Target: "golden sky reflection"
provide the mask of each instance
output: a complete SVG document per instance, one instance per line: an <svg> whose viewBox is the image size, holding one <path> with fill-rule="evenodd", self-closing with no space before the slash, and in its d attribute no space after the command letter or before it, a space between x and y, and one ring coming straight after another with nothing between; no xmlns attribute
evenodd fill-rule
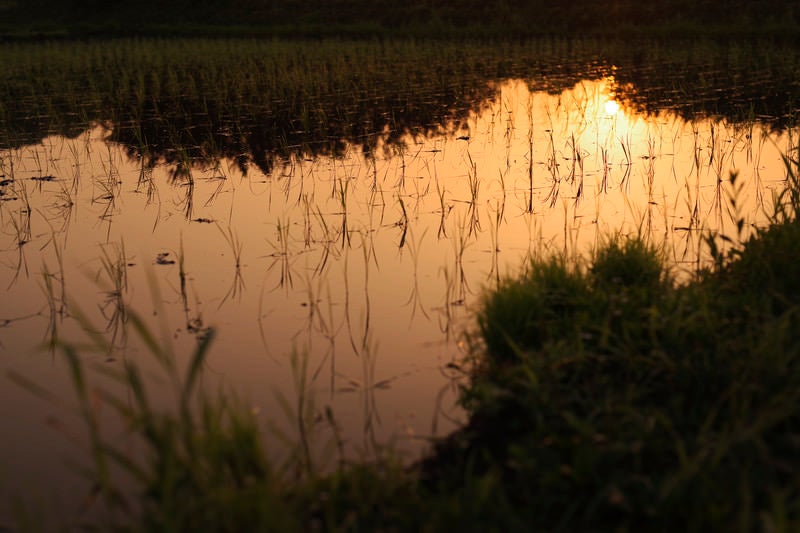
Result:
<svg viewBox="0 0 800 533"><path fill-rule="evenodd" d="M498 88L498 95L455 134L429 138L408 138L405 147L387 146L367 158L359 147L350 147L339 159L295 157L266 176L253 167L245 177L231 161L192 169L193 183L169 184L170 168L157 167L149 174L97 128L76 139L48 138L42 144L0 154L7 180L0 205L0 285L7 291L0 303L0 347L4 368L43 380L55 394L69 397L69 384L57 360L40 346L56 332L60 340L84 339L73 311L78 307L117 350L86 356L97 364L115 366L126 357L153 367L131 328L116 315L108 263L124 265L123 305L140 313L185 362L197 331L212 325L220 330L204 378L208 388L222 384L247 396L261 415L292 432L292 423L274 400L276 391L293 402L299 377L290 363L291 352L307 354L306 386L320 409L330 405L351 448L362 450L391 439L409 453L417 453L434 426L440 435L455 426L446 416L459 418L450 365L461 357L460 337L483 290L501 276L516 274L528 257L556 252L584 256L610 235L641 233L665 246L670 262L685 273L703 260L701 237L707 231L733 232L737 215L753 226L762 225L785 176L780 153L791 149L789 136L771 135L757 124L731 124L704 119L688 123L671 114L646 117L632 112L614 97L613 79L582 82L559 95L531 92L523 80L509 80ZM52 473L66 453L44 426L53 409L39 405L15 386L0 388L0 405L25 406L3 418L9 432L24 418L26 439L37 440L42 460L5 467L18 480L45 465ZM727 201L731 170L744 184L735 214ZM9 457L8 441L0 446L0 457ZM60 314L62 293L68 298L66 313ZM181 293L181 256L187 283ZM320 443L332 436L320 427ZM44 275L54 283L49 297Z"/></svg>

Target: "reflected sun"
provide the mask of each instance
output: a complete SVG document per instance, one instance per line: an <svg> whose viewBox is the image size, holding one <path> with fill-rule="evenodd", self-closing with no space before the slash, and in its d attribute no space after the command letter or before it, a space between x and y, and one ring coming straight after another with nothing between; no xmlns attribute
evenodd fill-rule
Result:
<svg viewBox="0 0 800 533"><path fill-rule="evenodd" d="M619 104L615 100L611 99L606 101L604 105L604 109L607 115L616 115L620 108Z"/></svg>

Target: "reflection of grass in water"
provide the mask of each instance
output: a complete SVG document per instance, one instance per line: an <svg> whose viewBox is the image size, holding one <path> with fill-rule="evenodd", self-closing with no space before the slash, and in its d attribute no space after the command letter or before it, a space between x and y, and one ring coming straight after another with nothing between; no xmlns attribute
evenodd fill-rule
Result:
<svg viewBox="0 0 800 533"><path fill-rule="evenodd" d="M429 320L429 316L422 301L422 294L420 290L418 272L419 268L419 250L426 235L427 231L424 231L417 241L412 230L407 249L410 255L413 266L413 285L408 298L403 306L411 306L411 311L409 321L409 327L413 322L418 308L423 316Z"/></svg>
<svg viewBox="0 0 800 533"><path fill-rule="evenodd" d="M268 272L277 266L279 271L279 279L276 288L282 288L287 291L293 287L293 253L290 247L292 242L290 239L291 227L290 218L282 220L278 219L276 229L276 242L267 241L274 251L269 255L274 258L272 263L268 268ZM324 271L323 267L320 272Z"/></svg>
<svg viewBox="0 0 800 533"><path fill-rule="evenodd" d="M156 410L140 369L129 361L117 379L126 396L92 385L80 354L68 346L64 349L79 402L78 412L88 426L92 478L97 495L128 524L152 531L230 528L297 530L437 530L455 525L466 531L483 531L492 526L507 530L755 530L775 524L790 532L800 523L797 427L800 376L797 345L800 245L798 161L791 159L791 188L780 198L772 226L720 256L718 262L684 285L676 285L658 250L639 239L612 238L595 251L588 265L558 257L534 261L523 277L503 280L497 289L486 294L478 315L480 331L471 360L449 366L466 370L470 378L461 395L470 419L463 428L437 444L434 453L415 465L403 467L388 451L375 449L365 422L365 459L322 469L310 454L318 423L331 426L333 450L342 448L331 410L315 408L307 356L296 354L291 358L295 399L282 399L284 413L295 425L294 452L283 466L269 459L263 447L266 437L254 412L231 393L211 393L199 385L212 336L203 339L181 372L174 353L160 345L134 313L130 322L161 366L176 394L173 407ZM145 453L133 456L103 435L98 401L124 420ZM366 348L362 370L365 416L373 412L369 392L389 382L375 380L372 349ZM15 373L11 379L51 401L53 394ZM122 489L114 470L130 475L135 490Z"/></svg>
<svg viewBox="0 0 800 533"><path fill-rule="evenodd" d="M45 296L48 314L48 325L44 336L46 345L52 354L60 344L59 323L68 315L67 302L66 278L63 260L63 253L54 233L51 239L51 243L56 258L57 270L53 273L44 261L41 274L42 280L41 288Z"/></svg>
<svg viewBox="0 0 800 533"><path fill-rule="evenodd" d="M245 283L241 271L241 256L243 248L243 243L239 240L238 235L230 225L227 229L227 232L218 225L216 225L225 240L232 254L234 265L234 276L230 287L218 306L220 307L230 298L236 299L241 296L245 288Z"/></svg>
<svg viewBox="0 0 800 533"><path fill-rule="evenodd" d="M127 273L128 263L124 242L120 241L119 245L111 244L101 247L101 267L95 279L104 289L104 301L99 306L101 314L106 321L106 331L110 337L107 343L107 357L111 360L126 347L128 335L127 327L128 317L128 306L125 295L128 289L128 277Z"/></svg>
<svg viewBox="0 0 800 533"><path fill-rule="evenodd" d="M17 260L15 265L13 266L14 274L7 288L11 288L17 281L22 272L27 278L29 274L24 246L29 243L32 237L31 220L32 213L28 191L24 181L14 181L14 189L17 196L24 205L15 212L8 215L8 219L12 227L13 233L13 243L17 251Z"/></svg>

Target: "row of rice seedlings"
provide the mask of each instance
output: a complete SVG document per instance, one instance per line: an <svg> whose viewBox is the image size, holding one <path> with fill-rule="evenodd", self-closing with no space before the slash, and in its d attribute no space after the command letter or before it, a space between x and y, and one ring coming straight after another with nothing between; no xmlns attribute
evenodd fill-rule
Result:
<svg viewBox="0 0 800 533"><path fill-rule="evenodd" d="M240 112L243 99L261 98L265 91L277 102L299 102L296 95L302 94L307 98L315 96L345 94L345 88L352 89L352 80L370 76L348 76L347 71L356 68L368 72L376 62L391 64L395 56L388 58L376 56L371 49L350 42L309 48L299 44L211 41L195 41L190 48L175 42L140 42L117 42L110 48L97 47L93 44L73 45L62 50L46 46L39 47L21 46L9 51L14 60L5 63L16 79L38 79L38 68L50 69L48 79L57 79L62 76L60 90L74 100L56 108L81 109L80 100L89 95L109 95L118 100L118 115L127 112L124 101L131 92L140 106L179 97L197 103L204 109L199 115L221 115L218 102L230 102L237 106L234 110ZM360 55L359 60L343 67L336 61L341 55L342 47L351 49ZM243 58L241 70L232 70L223 49L236 48L238 57ZM297 59L322 62L326 76L337 73L336 89L328 87L332 80L316 77L321 69ZM92 75L80 80L69 79L70 74L82 70L92 71ZM251 72L266 72L275 74L254 82ZM134 117L124 123L140 124L145 116ZM103 76L108 71L117 71L115 78ZM215 103L215 109L208 107L209 96ZM106 68L97 68L95 62L104 63ZM382 67L373 69L376 75L383 71ZM151 74L163 69L163 76ZM28 62L17 61L27 55ZM300 73L304 74L302 80L295 77ZM124 64L116 65L125 56ZM89 98L98 102L103 98ZM394 73L387 68L385 74ZM113 121L116 116L105 117ZM392 54L404 53L392 50ZM39 91L47 95L49 90Z"/></svg>
<svg viewBox="0 0 800 533"><path fill-rule="evenodd" d="M517 47L506 44L482 48L472 43L454 45L390 42L378 48L371 44L332 41L313 46L303 43L209 40L175 41L121 40L111 46L94 43L75 43L67 47L20 45L8 46L7 79L48 79L42 87L35 87L30 94L51 95L55 99L66 92L73 101L51 106L58 115L60 109L84 109L83 100L93 102L93 114L108 113L104 119L122 124L113 135L128 135L123 131L132 124L131 142L150 150L157 148L143 142L142 125L149 120L195 123L183 118L181 113L195 114L201 129L230 117L245 119L248 109L268 106L272 112L287 113L287 124L309 114L309 109L318 109L315 128L324 131L333 122L355 129L349 109L358 108L360 101L383 97L373 88L378 86L415 93L430 79L444 84L444 89L466 91L466 82L487 77L487 65L509 54L519 62L506 75L524 71L527 63L556 62L548 43L531 43ZM213 135L203 141L181 128L182 145L201 146L209 143L220 146ZM436 75L437 66L443 64L455 71L449 79ZM275 139L291 135L290 126L283 124ZM574 50L571 55L590 55L592 49L587 42L586 49ZM332 98L340 101L333 105L314 105L309 102L327 102ZM233 68L228 60L231 54L242 59ZM340 103L343 96L353 99L353 105ZM470 48L474 55L464 53L464 45ZM82 77L74 75L86 71L92 74Z"/></svg>

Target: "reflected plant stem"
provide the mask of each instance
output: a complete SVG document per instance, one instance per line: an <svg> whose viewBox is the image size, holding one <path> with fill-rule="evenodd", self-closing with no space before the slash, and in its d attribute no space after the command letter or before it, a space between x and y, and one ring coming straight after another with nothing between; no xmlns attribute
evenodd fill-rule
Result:
<svg viewBox="0 0 800 533"><path fill-rule="evenodd" d="M442 306L438 308L439 312L439 329L445 336L445 342L449 343L454 336L456 323L454 317L453 308L463 306L465 301L462 295L463 291L456 286L457 282L451 274L447 266L443 266L439 269L444 279L444 288L445 288Z"/></svg>
<svg viewBox="0 0 800 533"><path fill-rule="evenodd" d="M494 223L490 229L491 243L491 248L492 260L490 270L487 276L487 280L492 278L494 274L496 284L499 283L500 279L498 260L498 255L500 251L499 244L499 232L500 226L503 220L504 212L504 202L502 205L498 199L496 202L494 213ZM490 206L486 207L491 210Z"/></svg>
<svg viewBox="0 0 800 533"><path fill-rule="evenodd" d="M361 341L361 345L363 349L367 349L368 340L370 336L370 327L371 311L369 287L370 257L370 249L366 245L365 238L362 234L362 246L364 266L364 322L363 333Z"/></svg>
<svg viewBox="0 0 800 533"><path fill-rule="evenodd" d="M608 179L609 169L610 165L608 157L608 148L601 148L602 168L602 172L603 172L599 189L602 194L607 194L608 188Z"/></svg>
<svg viewBox="0 0 800 533"><path fill-rule="evenodd" d="M400 241L398 247L402 250L405 244L408 230L409 222L404 202L403 202L402 198L397 198L402 211L402 215L400 220L394 224L402 229L401 234Z"/></svg>
<svg viewBox="0 0 800 533"><path fill-rule="evenodd" d="M31 217L30 204L26 202L26 207L21 208L18 212L18 219L11 215L10 222L14 231L14 237L17 253L17 260L14 269L14 275L6 289L10 289L18 280L22 271L28 279L29 273L25 251L25 245L29 243L32 237L31 228ZM20 190L24 191L23 196L27 199L27 192L23 184Z"/></svg>
<svg viewBox="0 0 800 533"><path fill-rule="evenodd" d="M350 256L346 253L344 259L344 277L345 299L345 321L348 331L348 337L353 351L355 355L361 357L363 352L367 346L367 341L370 335L370 306L369 283L369 270L370 260L368 251L363 241L365 239L362 235L362 253L364 268L364 290L363 329L358 339L355 331L355 327L351 313L350 268Z"/></svg>
<svg viewBox="0 0 800 533"><path fill-rule="evenodd" d="M302 196L303 214L303 238L304 248L307 249L311 248L313 231L312 230L312 221L313 217L312 200L307 193Z"/></svg>
<svg viewBox="0 0 800 533"><path fill-rule="evenodd" d="M472 159L470 154L468 153L470 167L468 173L470 193L470 199L468 203L468 211L469 219L468 232L470 236L476 236L481 231L481 227L479 213L477 205L479 195L480 183L477 170L477 164Z"/></svg>
<svg viewBox="0 0 800 533"><path fill-rule="evenodd" d="M466 248L470 245L469 240L469 236L465 227L465 220L456 218L455 227L456 236L451 239L454 249L454 279L456 279L458 284L458 299L463 301L466 297L466 293L470 292L467 281L466 275L463 264L464 255Z"/></svg>
<svg viewBox="0 0 800 533"><path fill-rule="evenodd" d="M224 189L226 184L228 181L226 176L221 172L221 162L217 161L212 171L213 175L208 180L217 182L217 187L213 190L204 204L204 207L208 207L212 205ZM231 209L233 205L233 202L231 202Z"/></svg>
<svg viewBox="0 0 800 533"><path fill-rule="evenodd" d="M101 260L102 270L109 284L105 291L105 300L100 306L101 315L106 319L106 332L110 334L110 341L107 345L107 356L109 360L113 359L113 352L124 349L127 343L127 330L128 312L125 297L128 285L127 280L127 266L128 262L125 250L124 241L120 241L119 246L113 245L101 246ZM114 249L113 254L108 252L110 247Z"/></svg>
<svg viewBox="0 0 800 533"><path fill-rule="evenodd" d="M328 318L327 324L323 329L323 335L327 338L329 343L330 365L329 384L331 400L335 393L336 363L336 339L341 329L344 324L342 322L337 328L335 325L335 316L333 306L333 299L331 293L330 286L327 286Z"/></svg>
<svg viewBox="0 0 800 533"><path fill-rule="evenodd" d="M575 178L578 182L577 190L575 196L575 207L577 208L584 194L584 159L579 145L576 144L573 136L573 164L575 167Z"/></svg>
<svg viewBox="0 0 800 533"><path fill-rule="evenodd" d="M94 179L92 182L93 189L92 204L99 204L103 206L99 219L107 223L106 242L110 242L112 221L116 208L116 200L118 184L111 176L106 179Z"/></svg>
<svg viewBox="0 0 800 533"><path fill-rule="evenodd" d="M45 262L42 267L42 277L43 285L40 285L46 299L46 303L48 312L48 323L44 335L45 341L45 345L52 356L55 357L55 351L60 342L59 327L59 316L63 320L64 301L56 296L56 291L54 287L54 280L61 282L63 292L63 279L58 279L56 275L50 272Z"/></svg>
<svg viewBox="0 0 800 533"><path fill-rule="evenodd" d="M260 339L265 352L269 358L278 363L281 361L274 355L270 349L267 337L267 329L265 325L265 320L272 312L272 310L266 313L264 311L264 299L266 287L266 277L264 278L259 295L257 322L258 323Z"/></svg>
<svg viewBox="0 0 800 533"><path fill-rule="evenodd" d="M61 219L61 232L66 232L72 219L72 215L76 210L77 205L73 199L71 190L62 182L59 182L60 189L56 196L55 202L49 207L49 211L53 216L48 219L48 217L43 217L49 221L54 218Z"/></svg>
<svg viewBox="0 0 800 533"><path fill-rule="evenodd" d="M310 384L308 380L308 353L299 354L293 350L291 359L292 369L292 377L294 382L296 398L297 428L301 446L303 459L300 464L304 469L306 474L310 476L314 473L314 463L311 456L311 445L310 434L313 430L314 422L314 399L310 389Z"/></svg>
<svg viewBox="0 0 800 533"><path fill-rule="evenodd" d="M185 218L190 221L193 217L194 196L195 188L195 183L193 178L191 178L191 173L189 173L190 178L184 185L186 192L185 197L183 201Z"/></svg>
<svg viewBox="0 0 800 533"><path fill-rule="evenodd" d="M528 183L528 199L526 211L528 213L533 213L534 179L534 174L533 170L535 153L534 150L534 130L533 126L534 122L533 103L533 99L532 95L529 95L527 106L527 111L529 127L528 132Z"/></svg>
<svg viewBox="0 0 800 533"><path fill-rule="evenodd" d="M182 306L186 331L194 336L198 342L203 342L211 332L212 328L205 325L200 307L200 303L196 290L193 285L195 312L190 314L191 308L188 302L189 286L189 278L186 269L186 257L183 244L182 232L181 234L179 248L177 255L178 272L179 282L179 294Z"/></svg>
<svg viewBox="0 0 800 533"><path fill-rule="evenodd" d="M406 159L406 147L403 143L397 148L400 159L400 176L396 182L395 186L398 190L398 194L404 194L406 185L406 170L407 166Z"/></svg>
<svg viewBox="0 0 800 533"><path fill-rule="evenodd" d="M240 298L245 288L245 283L241 271L241 257L243 246L232 226L228 227L227 232L217 224L217 228L220 232L228 245L233 257L234 263L234 273L232 282L230 287L218 306L218 310L230 298L236 299ZM281 232L280 221L278 227L279 236ZM286 230L288 235L288 226Z"/></svg>
<svg viewBox="0 0 800 533"><path fill-rule="evenodd" d="M363 341L363 347L361 354L362 377L360 389L362 405L362 439L363 453L374 457L378 457L379 445L376 432L381 423L376 397L376 390L388 388L393 380L389 379L376 382L375 373L378 347L377 342L373 343L367 336Z"/></svg>
<svg viewBox="0 0 800 533"><path fill-rule="evenodd" d="M753 177L755 184L756 207L762 211L764 208L764 186L760 171L761 169L761 154L768 138L768 133L762 130L759 135L758 145L758 149L752 158ZM751 124L751 142L752 140L753 130Z"/></svg>
<svg viewBox="0 0 800 533"><path fill-rule="evenodd" d="M306 339L305 348L308 353L317 353L313 342L315 333L319 333L324 337L330 341L331 333L330 327L322 315L319 305L321 301L318 295L321 289L322 279L319 280L320 285L315 289L312 285L313 279L306 276L304 279L307 296L307 300L300 304L307 309L306 322L303 328L297 332L294 338L300 337L304 333ZM333 355L330 350L330 344L327 351L323 355L312 374L311 382L316 382L327 362L328 358Z"/></svg>
<svg viewBox="0 0 800 533"><path fill-rule="evenodd" d="M630 174L631 173L632 161L631 143L630 134L627 137L618 139L626 159L626 162L622 164L624 166L625 170L623 177L620 182L620 188L628 190Z"/></svg>
<svg viewBox="0 0 800 533"><path fill-rule="evenodd" d="M333 246L339 237L334 235L335 232L327 225L324 217L321 212L319 206L317 206L314 215L317 220L322 231L322 239L315 240L322 245L322 250L317 264L314 269L314 275L319 276L326 270L329 259L332 253L338 253Z"/></svg>
<svg viewBox="0 0 800 533"><path fill-rule="evenodd" d="M559 167L558 156L556 152L552 128L548 129L548 130L548 155L547 166L551 179L551 187L549 192L545 199L548 203L550 208L553 208L559 199L561 179Z"/></svg>
<svg viewBox="0 0 800 533"><path fill-rule="evenodd" d="M339 186L337 192L340 206L341 224L341 240L342 238L341 246L342 250L351 245L350 240L350 236L347 219L347 209L349 182L347 179L341 178L338 181Z"/></svg>
<svg viewBox="0 0 800 533"><path fill-rule="evenodd" d="M271 255L274 259L268 270L274 268L276 264L279 265L280 275L277 288L282 288L288 291L293 285L293 281L292 266L290 261L291 257L291 252L289 248L290 240L290 221L288 218L283 221L278 218L276 234L277 244L272 244L274 251Z"/></svg>
<svg viewBox="0 0 800 533"><path fill-rule="evenodd" d="M77 195L80 189L81 173L81 158L79 149L77 144L77 140L71 140L68 144L68 149L70 153L72 160L73 174L71 188L71 193Z"/></svg>
<svg viewBox="0 0 800 533"><path fill-rule="evenodd" d="M54 233L52 237L52 242L58 268L58 272L54 275L60 286L59 304L57 310L58 316L63 319L67 314L67 303L66 280L62 250L57 241Z"/></svg>
<svg viewBox="0 0 800 533"><path fill-rule="evenodd" d="M446 225L447 218L450 212L454 207L445 203L445 189L441 187L437 178L436 183L437 195L439 199L440 207L440 218L438 231L437 235L438 239L448 238L447 234Z"/></svg>
<svg viewBox="0 0 800 533"><path fill-rule="evenodd" d="M403 306L411 306L411 312L409 322L409 328L415 318L417 307L428 321L430 319L422 302L418 276L419 253L419 249L427 233L427 228L423 233L418 242L416 242L412 230L411 237L408 243L408 248L412 261L414 270L413 277L413 284L411 292L408 299Z"/></svg>

